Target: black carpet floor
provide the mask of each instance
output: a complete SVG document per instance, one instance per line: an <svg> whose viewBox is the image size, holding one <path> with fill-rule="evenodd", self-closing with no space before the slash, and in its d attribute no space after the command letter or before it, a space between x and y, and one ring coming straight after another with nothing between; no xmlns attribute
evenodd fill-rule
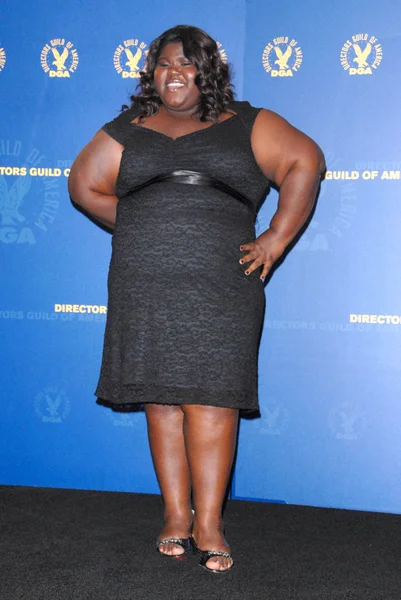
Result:
<svg viewBox="0 0 401 600"><path fill-rule="evenodd" d="M0 486L1 525L0 546L0 600L143 600L305 600L401 600L401 516L299 507L229 500L225 513L226 535L232 547L235 565L232 571L224 575L213 575L200 568L192 557L184 561L172 561L158 555L153 546L160 526L162 505L159 497L151 495Z"/></svg>

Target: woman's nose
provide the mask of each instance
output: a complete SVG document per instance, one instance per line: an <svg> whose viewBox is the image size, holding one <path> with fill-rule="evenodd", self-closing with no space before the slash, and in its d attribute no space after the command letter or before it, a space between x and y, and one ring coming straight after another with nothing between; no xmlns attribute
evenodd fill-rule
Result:
<svg viewBox="0 0 401 600"><path fill-rule="evenodd" d="M179 65L171 65L169 69L169 74L174 75L178 75L181 73L181 69Z"/></svg>

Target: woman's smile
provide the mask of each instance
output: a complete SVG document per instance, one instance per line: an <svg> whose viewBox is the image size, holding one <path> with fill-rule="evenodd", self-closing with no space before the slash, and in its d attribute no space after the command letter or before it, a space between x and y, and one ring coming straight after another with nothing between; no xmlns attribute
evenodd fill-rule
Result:
<svg viewBox="0 0 401 600"><path fill-rule="evenodd" d="M168 91L173 92L177 92L177 91L185 86L185 84L177 80L173 80L173 81L167 83L166 86L168 90Z"/></svg>

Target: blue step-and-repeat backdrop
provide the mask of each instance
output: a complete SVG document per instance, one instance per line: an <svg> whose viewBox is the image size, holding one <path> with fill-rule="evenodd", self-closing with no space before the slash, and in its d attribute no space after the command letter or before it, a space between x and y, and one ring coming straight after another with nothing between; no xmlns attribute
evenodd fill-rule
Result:
<svg viewBox="0 0 401 600"><path fill-rule="evenodd" d="M401 54L401 6L391 0L361 3L354 0L331 3L250 0L174 2L174 6L158 0L151 5L72 0L59 4L44 0L33 3L18 0L0 8L0 220L1 286L0 309L1 394L0 483L107 490L159 492L149 454L144 413L115 413L96 404L93 394L99 371L107 305L106 280L112 239L71 207L66 186L69 169L76 155L103 123L113 118L134 88L150 42L165 29L180 23L194 24L210 32L233 67L237 97L276 111L315 139L325 151L328 169L313 220L266 287L266 313L259 358L261 419L242 421L232 497L307 505L401 513L401 421L400 412L401 290L400 277L401 179L399 58ZM277 204L277 192L271 191L258 216L258 231L265 230Z"/></svg>

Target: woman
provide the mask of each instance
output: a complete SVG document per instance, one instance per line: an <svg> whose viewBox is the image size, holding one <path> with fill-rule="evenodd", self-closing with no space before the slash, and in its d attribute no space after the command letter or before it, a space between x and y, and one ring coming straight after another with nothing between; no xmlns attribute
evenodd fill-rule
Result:
<svg viewBox="0 0 401 600"><path fill-rule="evenodd" d="M101 223L114 230L108 283L109 299L101 375L96 394L107 405L116 408L137 403L145 405L149 439L153 460L165 505L164 525L156 544L161 554L175 558L189 552L190 541L202 567L220 574L231 569L233 562L223 531L222 507L234 455L239 411L257 411L257 350L264 308L264 278L307 219L313 207L324 163L323 155L314 142L275 113L251 107L248 102L234 102L228 67L221 59L215 41L194 26L177 26L165 32L151 44L140 82L140 92L121 115L103 127L77 157L70 174L69 191L74 202ZM280 188L279 205L268 229L255 239L255 214L267 193L270 180Z"/></svg>

